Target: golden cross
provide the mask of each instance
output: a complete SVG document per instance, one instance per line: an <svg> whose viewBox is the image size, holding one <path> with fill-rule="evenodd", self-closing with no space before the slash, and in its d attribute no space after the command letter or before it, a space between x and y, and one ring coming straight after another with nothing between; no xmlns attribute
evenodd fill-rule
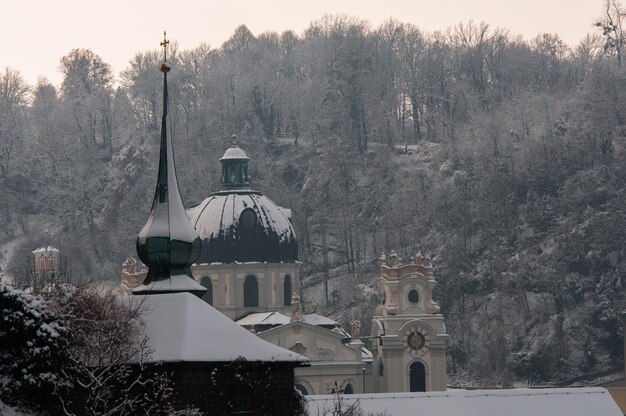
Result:
<svg viewBox="0 0 626 416"><path fill-rule="evenodd" d="M164 31L164 38L162 42L161 41L160 46L162 46L164 50L164 61L167 61L167 47L169 43L169 40L166 39L166 31Z"/></svg>

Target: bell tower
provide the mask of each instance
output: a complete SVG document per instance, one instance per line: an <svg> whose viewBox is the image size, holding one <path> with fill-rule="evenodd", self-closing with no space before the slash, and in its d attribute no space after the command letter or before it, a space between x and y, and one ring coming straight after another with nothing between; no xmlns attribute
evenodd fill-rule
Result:
<svg viewBox="0 0 626 416"><path fill-rule="evenodd" d="M448 335L445 328L444 319L440 312L440 308L431 296L436 282L432 274L430 259L419 254L410 259L410 264L400 264L397 253L392 252L389 257L389 263L384 255L380 259L380 274L379 283L382 296L382 304L378 305L373 318L372 333L373 342L377 344L374 350L374 377L375 387L381 392L401 392L446 391L446 366L445 351Z"/></svg>

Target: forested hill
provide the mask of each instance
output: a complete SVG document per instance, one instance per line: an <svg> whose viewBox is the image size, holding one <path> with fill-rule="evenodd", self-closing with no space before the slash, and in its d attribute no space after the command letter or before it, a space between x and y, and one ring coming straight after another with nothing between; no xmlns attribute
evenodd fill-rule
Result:
<svg viewBox="0 0 626 416"><path fill-rule="evenodd" d="M448 361L451 380L486 385L553 382L618 366L622 356L622 329L618 318L623 305L621 278L625 270L626 190L626 71L600 33L570 48L554 34L541 34L529 42L483 24L462 24L442 32L426 33L411 25L390 20L378 28L346 16L330 16L312 23L304 33L266 33L255 36L243 25L219 48L203 46L190 50L171 49L170 114L181 192L187 206L196 205L219 185L219 159L236 130L240 145L250 155L254 186L293 212L309 299L318 300L323 310L345 317L354 309L366 324L376 301L376 258L395 249L401 257L431 251L436 268L437 292L451 338ZM32 250L42 243L44 229L50 230L50 243L62 250L64 274L71 279L118 280L122 261L134 252L134 241L149 211L156 174L161 85L157 50L138 53L118 77L93 51L72 50L59 61L65 80L57 87L44 80L29 87L15 70L7 69L0 76L0 235L6 269L22 284L28 284Z"/></svg>

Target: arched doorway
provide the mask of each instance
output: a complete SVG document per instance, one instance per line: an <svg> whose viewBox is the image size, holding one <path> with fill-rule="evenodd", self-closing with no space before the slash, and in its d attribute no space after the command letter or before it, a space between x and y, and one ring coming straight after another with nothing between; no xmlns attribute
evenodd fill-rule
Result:
<svg viewBox="0 0 626 416"><path fill-rule="evenodd" d="M292 294L292 283L290 275L286 275L284 279L284 305L287 306L291 306Z"/></svg>
<svg viewBox="0 0 626 416"><path fill-rule="evenodd" d="M344 388L344 394L354 394L354 390L353 385L349 383Z"/></svg>
<svg viewBox="0 0 626 416"><path fill-rule="evenodd" d="M410 392L426 392L426 382L425 367L423 363L419 362L415 362L410 365Z"/></svg>
<svg viewBox="0 0 626 416"><path fill-rule="evenodd" d="M205 293L202 297L202 299L206 302L211 305L213 305L213 299L212 282L209 276L202 276L200 284L207 289Z"/></svg>
<svg viewBox="0 0 626 416"><path fill-rule="evenodd" d="M244 296L244 307L259 307L259 294L258 281L256 277L252 275L248 275L245 279L243 286Z"/></svg>

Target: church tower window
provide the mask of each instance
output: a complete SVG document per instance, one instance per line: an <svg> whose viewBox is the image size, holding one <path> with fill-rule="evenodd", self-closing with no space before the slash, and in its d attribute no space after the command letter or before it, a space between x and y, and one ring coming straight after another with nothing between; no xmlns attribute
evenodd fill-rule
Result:
<svg viewBox="0 0 626 416"><path fill-rule="evenodd" d="M213 297L212 282L209 276L202 276L200 284L208 290L205 293L202 297L202 299L206 302L211 305L213 305Z"/></svg>
<svg viewBox="0 0 626 416"><path fill-rule="evenodd" d="M419 302L419 294L417 290L413 289L408 292L408 299L411 303L415 304Z"/></svg>
<svg viewBox="0 0 626 416"><path fill-rule="evenodd" d="M284 305L287 306L291 306L292 292L293 291L291 277L290 275L286 275L284 281Z"/></svg>
<svg viewBox="0 0 626 416"><path fill-rule="evenodd" d="M245 279L243 286L244 292L244 307L259 307L259 292L258 281L256 277L252 275L248 275Z"/></svg>

